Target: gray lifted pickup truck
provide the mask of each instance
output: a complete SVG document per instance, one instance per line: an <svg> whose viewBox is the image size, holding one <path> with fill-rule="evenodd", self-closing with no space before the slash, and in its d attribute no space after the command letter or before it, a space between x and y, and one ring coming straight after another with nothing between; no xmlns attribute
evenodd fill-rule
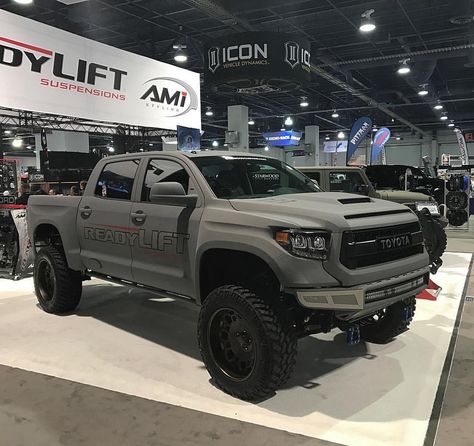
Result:
<svg viewBox="0 0 474 446"><path fill-rule="evenodd" d="M322 192L310 179L293 168L275 159L242 153L205 151L197 153L177 153L155 152L114 156L101 160L93 171L83 197L31 196L28 209L29 229L36 251L34 278L37 297L42 308L49 313L72 312L80 302L83 280L91 276L154 290L166 296L188 298L201 306L198 328L198 340L204 362L216 385L234 396L248 400L269 396L289 379L295 364L298 337L338 328L348 332L348 341L386 342L408 328L415 310L415 295L427 287L429 266L418 219L407 207L385 201L355 195Z"/></svg>

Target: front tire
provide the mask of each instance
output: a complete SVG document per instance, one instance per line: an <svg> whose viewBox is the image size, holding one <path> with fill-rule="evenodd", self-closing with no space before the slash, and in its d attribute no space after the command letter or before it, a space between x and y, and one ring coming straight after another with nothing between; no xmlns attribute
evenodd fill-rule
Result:
<svg viewBox="0 0 474 446"><path fill-rule="evenodd" d="M361 338L365 341L380 344L386 343L407 330L413 319L416 307L416 301L415 297L410 297L396 303L376 313L362 323L360 327Z"/></svg>
<svg viewBox="0 0 474 446"><path fill-rule="evenodd" d="M69 269L64 254L51 245L43 248L36 254L34 270L34 278L35 292L39 303L42 309L48 313L61 314L73 311L78 305L80 301L82 292L82 278L80 272Z"/></svg>
<svg viewBox="0 0 474 446"><path fill-rule="evenodd" d="M217 386L225 392L235 397L245 400L261 399L271 395L288 380L294 368L296 360L297 340L294 329L277 316L277 312L261 298L247 289L237 286L222 286L211 292L204 302L200 313L198 325L198 337L201 354L206 367Z"/></svg>

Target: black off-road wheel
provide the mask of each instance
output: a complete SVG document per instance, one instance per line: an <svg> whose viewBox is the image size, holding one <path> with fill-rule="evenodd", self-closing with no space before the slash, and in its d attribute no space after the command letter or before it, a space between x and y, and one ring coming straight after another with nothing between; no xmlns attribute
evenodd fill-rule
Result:
<svg viewBox="0 0 474 446"><path fill-rule="evenodd" d="M232 396L245 400L258 400L270 396L288 380L295 366L297 349L297 338L293 327L286 323L269 304L249 290L238 286L222 286L211 292L205 300L201 309L198 325L198 338L202 358L216 386Z"/></svg>
<svg viewBox="0 0 474 446"><path fill-rule="evenodd" d="M72 312L78 305L80 301L82 292L82 277L80 272L69 269L64 254L51 245L43 248L36 254L34 270L34 282L36 295L41 308L48 313L61 314Z"/></svg>
<svg viewBox="0 0 474 446"><path fill-rule="evenodd" d="M407 330L410 324L413 319L416 307L416 301L415 297L410 297L381 310L362 322L360 326L360 330L361 338L365 341L380 344L386 343Z"/></svg>

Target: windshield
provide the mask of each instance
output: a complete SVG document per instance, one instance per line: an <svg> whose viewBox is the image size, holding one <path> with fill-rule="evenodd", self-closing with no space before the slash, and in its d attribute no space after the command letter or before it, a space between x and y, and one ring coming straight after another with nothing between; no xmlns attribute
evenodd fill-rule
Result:
<svg viewBox="0 0 474 446"><path fill-rule="evenodd" d="M196 164L217 197L225 199L242 198L258 198L289 194L316 192L321 192L320 188L310 179L289 165L275 159L246 156L210 156L193 158L192 161Z"/></svg>

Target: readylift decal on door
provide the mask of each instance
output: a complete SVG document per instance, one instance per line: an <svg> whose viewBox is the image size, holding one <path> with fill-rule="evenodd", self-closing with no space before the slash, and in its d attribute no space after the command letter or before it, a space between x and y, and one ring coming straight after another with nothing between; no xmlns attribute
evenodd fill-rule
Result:
<svg viewBox="0 0 474 446"><path fill-rule="evenodd" d="M185 242L190 239L190 234L153 230L147 235L147 231L143 229L138 230L134 228L130 228L126 230L115 230L106 228L88 227L84 227L84 238L88 240L113 243L111 244L137 246L146 249L151 249L159 251L170 251L179 254L184 254Z"/></svg>

